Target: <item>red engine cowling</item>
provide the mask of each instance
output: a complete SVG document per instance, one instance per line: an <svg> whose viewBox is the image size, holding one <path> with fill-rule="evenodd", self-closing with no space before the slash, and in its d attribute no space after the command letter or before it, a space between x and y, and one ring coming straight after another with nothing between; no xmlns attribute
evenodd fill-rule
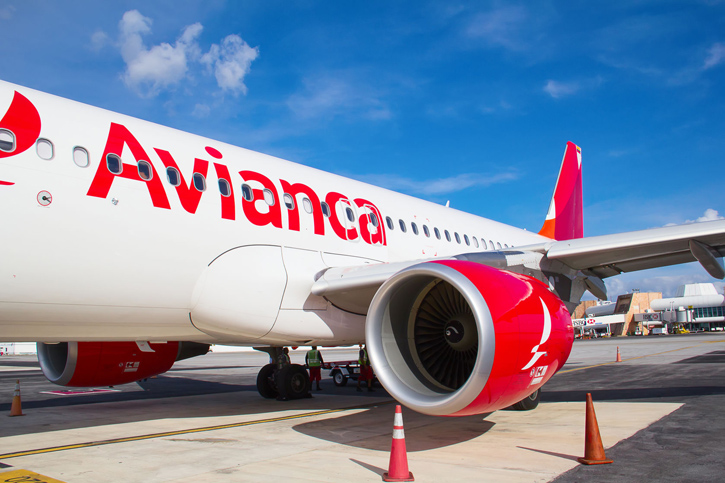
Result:
<svg viewBox="0 0 725 483"><path fill-rule="evenodd" d="M209 345L187 342L150 343L151 352L141 350L136 342L67 342L55 344L38 343L38 357L42 371L48 380L62 386L82 387L118 385L133 382L168 371L175 361L207 353Z"/></svg>
<svg viewBox="0 0 725 483"><path fill-rule="evenodd" d="M504 408L521 401L543 385L567 361L574 338L570 316L564 304L542 283L534 278L470 262L453 260L421 263L401 271L385 282L375 295L368 312L366 327L366 339L371 362L380 381L391 395L410 408L425 414L462 416L489 412Z"/></svg>

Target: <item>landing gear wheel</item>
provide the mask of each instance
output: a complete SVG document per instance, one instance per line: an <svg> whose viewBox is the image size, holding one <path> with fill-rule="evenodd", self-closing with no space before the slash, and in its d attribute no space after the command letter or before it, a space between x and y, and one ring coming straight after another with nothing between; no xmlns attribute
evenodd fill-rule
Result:
<svg viewBox="0 0 725 483"><path fill-rule="evenodd" d="M522 411L527 411L535 409L538 405L540 401L541 395L541 391L542 390L538 389L527 397L511 406L512 409Z"/></svg>
<svg viewBox="0 0 725 483"><path fill-rule="evenodd" d="M336 386L341 387L346 385L348 381L347 377L340 371L337 371L333 373L333 381Z"/></svg>
<svg viewBox="0 0 725 483"><path fill-rule="evenodd" d="M300 365L295 364L288 366L277 372L276 378L276 382L280 397L284 399L298 399L309 396L311 385L308 373L304 367Z"/></svg>
<svg viewBox="0 0 725 483"><path fill-rule="evenodd" d="M276 368L276 364L267 364L259 371L257 379L257 389L260 395L265 398L270 399L276 398L279 394L274 379L274 375Z"/></svg>

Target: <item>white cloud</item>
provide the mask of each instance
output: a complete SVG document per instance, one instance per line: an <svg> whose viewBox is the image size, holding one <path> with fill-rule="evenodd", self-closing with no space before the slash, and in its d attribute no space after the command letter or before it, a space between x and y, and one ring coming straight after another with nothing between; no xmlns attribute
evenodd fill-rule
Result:
<svg viewBox="0 0 725 483"><path fill-rule="evenodd" d="M462 174L450 177L427 180L419 180L396 175L363 175L354 177L362 181L396 191L419 195L437 196L457 192L476 187L484 187L516 180L519 176L513 172L506 172L492 175L477 173Z"/></svg>
<svg viewBox="0 0 725 483"><path fill-rule="evenodd" d="M177 84L186 77L189 61L199 57L199 48L196 41L202 30L202 26L198 23L185 27L181 35L173 46L167 43L162 43L148 49L144 44L142 36L151 32L151 19L143 16L136 10L125 12L119 25L121 54L127 66L123 79L127 86L140 93L144 91L150 96L155 96L162 89Z"/></svg>
<svg viewBox="0 0 725 483"><path fill-rule="evenodd" d="M259 55L258 47L251 48L239 35L230 35L223 39L220 45L212 44L208 52L202 55L202 50L198 41L204 27L198 22L184 27L180 35L173 44L165 42L149 47L144 43L143 37L151 33L152 19L144 16L136 9L125 12L119 24L119 36L116 44L126 65L122 78L126 85L143 97L152 97L157 95L163 90L173 88L186 80L195 79L194 72L201 70L214 75L217 85L223 92L230 91L235 95L240 92L246 95L247 89L243 81L245 76L249 73L251 64ZM96 31L91 38L91 47L98 51L111 41L104 31ZM194 110L199 115L202 111Z"/></svg>
<svg viewBox="0 0 725 483"><path fill-rule="evenodd" d="M107 45L111 43L109 36L105 32L98 30L92 34L91 39L91 49L97 52L99 51Z"/></svg>
<svg viewBox="0 0 725 483"><path fill-rule="evenodd" d="M718 211L713 209L707 209L702 216L693 221L688 220L686 223L693 223L711 221L720 220L725 219L725 217L719 215Z"/></svg>
<svg viewBox="0 0 725 483"><path fill-rule="evenodd" d="M579 93L580 91L593 89L599 86L603 83L603 79L600 77L595 77L593 78L574 80L566 82L551 80L550 78L544 86L542 90L552 97L557 99Z"/></svg>
<svg viewBox="0 0 725 483"><path fill-rule="evenodd" d="M705 210L704 214L694 220L687 220L682 224L690 224L704 222L712 221L721 220L725 219L725 217L721 216L718 211L710 208ZM669 223L663 226L676 226L676 223Z"/></svg>
<svg viewBox="0 0 725 483"><path fill-rule="evenodd" d="M579 91L580 87L577 82L561 82L552 80L548 80L546 84L543 89L547 93L552 97L557 99L565 96L572 95Z"/></svg>
<svg viewBox="0 0 725 483"><path fill-rule="evenodd" d="M8 6L0 7L0 20L8 20L12 18L17 8L12 5L6 5Z"/></svg>
<svg viewBox="0 0 725 483"><path fill-rule="evenodd" d="M725 44L721 43L715 43L708 51L708 55L703 65L703 69L709 69L725 61Z"/></svg>
<svg viewBox="0 0 725 483"><path fill-rule="evenodd" d="M527 12L522 6L507 6L477 15L476 14L468 25L465 32L469 37L481 39L490 44L500 46L510 50L520 51L527 47L522 35L525 30L528 16Z"/></svg>
<svg viewBox="0 0 725 483"><path fill-rule="evenodd" d="M372 87L342 74L337 75L325 75L303 80L305 85L304 92L293 95L289 98L287 103L290 109L299 117L304 119L325 117L330 118L341 116L356 116L374 120L384 120L392 118L392 113L382 99L380 94Z"/></svg>
<svg viewBox="0 0 725 483"><path fill-rule="evenodd" d="M192 113L192 116L199 118L204 118L209 116L211 112L211 110L210 106L201 103L197 103Z"/></svg>
<svg viewBox="0 0 725 483"><path fill-rule="evenodd" d="M251 64L259 55L259 49L250 47L239 35L229 35L222 41L221 46L215 44L211 47L210 51L201 58L201 62L207 65L210 69L213 68L218 85L224 90L229 90L235 93L241 92L246 94L247 88L243 81L245 76L249 73Z"/></svg>

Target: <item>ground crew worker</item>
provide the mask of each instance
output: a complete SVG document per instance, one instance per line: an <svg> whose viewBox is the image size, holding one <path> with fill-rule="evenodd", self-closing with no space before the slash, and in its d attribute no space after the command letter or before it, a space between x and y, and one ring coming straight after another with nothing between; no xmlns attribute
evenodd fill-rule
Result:
<svg viewBox="0 0 725 483"><path fill-rule="evenodd" d="M289 349L285 346L282 351L279 355L278 354L277 361L278 369L282 369L287 366L291 365L291 361L289 355Z"/></svg>
<svg viewBox="0 0 725 483"><path fill-rule="evenodd" d="M357 391L362 391L360 384L361 384L361 381L367 381L368 391L373 393L374 389L372 388L373 372L370 363L367 351L366 346L364 348L363 344L359 344L359 357L358 361L360 366L360 371L359 376L357 382Z"/></svg>
<svg viewBox="0 0 725 483"><path fill-rule="evenodd" d="M310 384L312 381L316 381L316 388L318 391L321 390L320 384L321 378L321 367L324 362L322 357L320 351L317 350L317 346L312 346L312 350L308 351L305 357L305 362L306 366L309 370L310 376Z"/></svg>

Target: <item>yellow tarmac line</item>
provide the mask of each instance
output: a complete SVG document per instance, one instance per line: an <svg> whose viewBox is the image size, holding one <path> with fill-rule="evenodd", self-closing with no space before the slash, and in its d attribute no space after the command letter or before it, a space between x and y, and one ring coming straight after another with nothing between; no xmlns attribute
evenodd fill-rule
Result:
<svg viewBox="0 0 725 483"><path fill-rule="evenodd" d="M240 427L291 420L322 415L358 409L365 409L382 405L391 404L393 401L383 401L363 405L344 408L314 411L310 412L287 416L213 426L174 431L121 438L53 447L9 453L4 454L0 454L0 459L5 459L76 449L105 445L151 439L195 433Z"/></svg>
<svg viewBox="0 0 725 483"><path fill-rule="evenodd" d="M622 362L655 356L697 347L704 344L721 343L725 341L707 341L695 345L671 350L626 359L622 359ZM573 372L579 371L591 368L599 367L619 363L615 361L610 361L612 362L607 362L593 365L576 368L565 370L558 371L558 374L568 373Z"/></svg>

